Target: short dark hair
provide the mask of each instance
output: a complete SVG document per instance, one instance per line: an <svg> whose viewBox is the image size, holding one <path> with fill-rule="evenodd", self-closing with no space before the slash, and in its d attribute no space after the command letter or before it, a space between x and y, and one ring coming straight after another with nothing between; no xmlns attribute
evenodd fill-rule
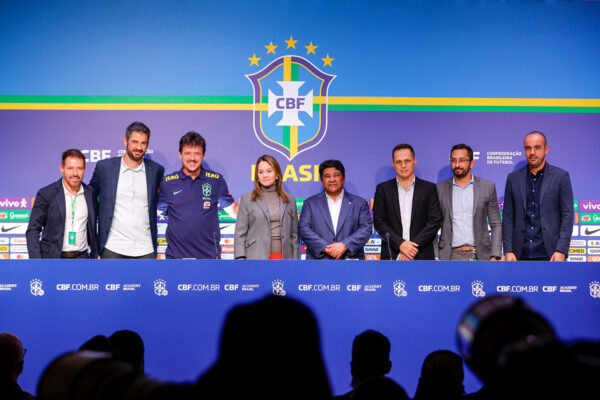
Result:
<svg viewBox="0 0 600 400"><path fill-rule="evenodd" d="M68 149L62 153L62 164L64 167L67 156L68 157L74 157L82 159L85 167L85 157L81 151L77 149Z"/></svg>
<svg viewBox="0 0 600 400"><path fill-rule="evenodd" d="M326 160L319 165L319 174L321 181L323 178L323 174L325 169L330 168L334 168L341 172L342 175L345 179L345 169L341 161L337 160Z"/></svg>
<svg viewBox="0 0 600 400"><path fill-rule="evenodd" d="M532 131L526 134L525 139L526 137L534 134L538 134L542 136L544 140L544 145L547 145L547 140L546 135L539 131Z"/></svg>
<svg viewBox="0 0 600 400"><path fill-rule="evenodd" d="M141 132L146 134L149 140L150 136L150 130L146 125L141 122L136 121L136 122L131 123L126 129L126 134L125 136L127 140L129 140L131 136L132 132Z"/></svg>
<svg viewBox="0 0 600 400"><path fill-rule="evenodd" d="M452 147L450 155L451 157L452 152L455 150L466 150L468 154L469 160L472 161L473 159L473 151L471 147L465 144L461 143L462 144L457 144Z"/></svg>
<svg viewBox="0 0 600 400"><path fill-rule="evenodd" d="M206 142L204 138L198 133L194 131L190 131L181 137L179 144L179 153L185 145L201 146L203 150L203 153L206 153Z"/></svg>
<svg viewBox="0 0 600 400"><path fill-rule="evenodd" d="M392 153L392 160L394 157L394 153L399 150L405 149L409 149L411 151L413 158L415 157L415 153L413 148L410 144L402 143L403 144L399 144L394 147Z"/></svg>

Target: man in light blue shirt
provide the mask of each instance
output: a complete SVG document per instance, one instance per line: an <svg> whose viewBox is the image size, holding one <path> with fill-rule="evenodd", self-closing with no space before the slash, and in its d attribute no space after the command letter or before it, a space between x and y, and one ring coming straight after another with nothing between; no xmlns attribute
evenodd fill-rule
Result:
<svg viewBox="0 0 600 400"><path fill-rule="evenodd" d="M458 144L452 147L450 161L454 177L436 184L443 218L440 238L436 249L436 258L443 260L488 260L493 261L500 260L502 255L502 225L495 185L493 182L472 175L471 170L475 163L473 159L473 152L470 146L463 144ZM488 227L488 219L491 232L491 239Z"/></svg>

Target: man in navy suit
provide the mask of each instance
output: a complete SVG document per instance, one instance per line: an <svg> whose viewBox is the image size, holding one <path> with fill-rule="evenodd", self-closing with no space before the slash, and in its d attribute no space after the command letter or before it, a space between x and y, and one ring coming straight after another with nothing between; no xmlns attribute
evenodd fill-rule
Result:
<svg viewBox="0 0 600 400"><path fill-rule="evenodd" d="M144 158L149 143L150 129L141 122L134 122L127 127L124 142L127 152L121 157L115 157L97 162L90 185L99 193L98 252L102 258L125 259L155 259L157 246L157 206L158 188L164 174L164 168L159 164Z"/></svg>
<svg viewBox="0 0 600 400"><path fill-rule="evenodd" d="M524 147L528 165L508 175L505 190L503 212L503 242L506 261L526 260L555 261L564 261L568 253L573 227L573 193L568 172L547 163L545 157L549 149L545 135L537 130L527 134L524 140Z"/></svg>
<svg viewBox="0 0 600 400"><path fill-rule="evenodd" d="M33 259L38 258L96 258L97 254L96 231L96 209L97 205L96 196L92 188L82 183L85 170L85 158L81 151L74 149L69 149L63 153L60 168L63 177L57 181L39 190L32 210L26 234L29 257Z"/></svg>
<svg viewBox="0 0 600 400"><path fill-rule="evenodd" d="M302 209L298 226L299 234L306 246L306 259L364 259L364 246L372 234L372 221L367 201L344 190L345 176L345 168L339 160L327 160L320 164L319 173L324 191L305 200Z"/></svg>
<svg viewBox="0 0 600 400"><path fill-rule="evenodd" d="M394 167L396 171L396 177L377 185L374 198L373 215L375 228L382 238L381 260L434 260L434 255L433 241L442 222L442 216L436 186L432 183L415 177L414 169L417 162L414 150L410 144L400 144L395 146L392 152Z"/></svg>

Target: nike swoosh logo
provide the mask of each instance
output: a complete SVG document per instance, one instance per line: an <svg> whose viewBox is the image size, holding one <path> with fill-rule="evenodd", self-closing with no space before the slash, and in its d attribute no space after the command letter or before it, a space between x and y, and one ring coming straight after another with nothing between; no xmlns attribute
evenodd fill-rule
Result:
<svg viewBox="0 0 600 400"><path fill-rule="evenodd" d="M176 195L183 191L184 190L181 190L173 192L173 195Z"/></svg>
<svg viewBox="0 0 600 400"><path fill-rule="evenodd" d="M588 235L590 235L599 231L600 231L600 228L590 231L587 227L585 230L585 234Z"/></svg>
<svg viewBox="0 0 600 400"><path fill-rule="evenodd" d="M2 233L8 232L17 228L21 226L19 225L6 229L8 228L5 228L5 226L2 226L2 228L0 230Z"/></svg>

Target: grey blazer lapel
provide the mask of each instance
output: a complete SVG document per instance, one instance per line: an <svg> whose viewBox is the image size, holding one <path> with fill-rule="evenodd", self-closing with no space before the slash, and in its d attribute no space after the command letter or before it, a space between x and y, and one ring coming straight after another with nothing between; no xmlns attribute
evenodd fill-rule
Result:
<svg viewBox="0 0 600 400"><path fill-rule="evenodd" d="M449 219L450 222L452 222L453 216L453 178L451 178L446 181L446 188L445 199L442 199L446 202L448 211Z"/></svg>
<svg viewBox="0 0 600 400"><path fill-rule="evenodd" d="M473 217L475 220L475 216L477 212L477 207L479 203L479 199L481 195L481 182L479 178L475 177L473 177Z"/></svg>
<svg viewBox="0 0 600 400"><path fill-rule="evenodd" d="M266 218L269 223L270 223L270 217L268 208L263 196L262 194L259 200L255 202L260 210L262 210L262 211Z"/></svg>

